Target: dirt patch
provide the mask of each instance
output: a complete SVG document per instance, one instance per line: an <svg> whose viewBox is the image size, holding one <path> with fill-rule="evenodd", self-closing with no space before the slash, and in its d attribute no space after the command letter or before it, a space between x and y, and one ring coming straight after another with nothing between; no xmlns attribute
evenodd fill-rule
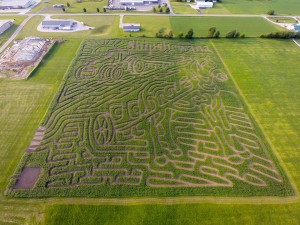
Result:
<svg viewBox="0 0 300 225"><path fill-rule="evenodd" d="M14 187L14 189L29 189L33 188L41 172L41 168L39 167L25 167L22 172L16 183Z"/></svg>

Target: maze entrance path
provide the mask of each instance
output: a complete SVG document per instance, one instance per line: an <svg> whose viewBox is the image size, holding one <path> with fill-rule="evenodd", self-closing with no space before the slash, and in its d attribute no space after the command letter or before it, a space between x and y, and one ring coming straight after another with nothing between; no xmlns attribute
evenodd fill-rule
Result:
<svg viewBox="0 0 300 225"><path fill-rule="evenodd" d="M101 196L106 197L151 196L191 196L196 195L219 196L286 196L294 194L287 178L268 144L213 48L207 41L194 43L171 41L125 40L114 39L112 40L88 40L83 43L64 84L53 103L44 122L43 139L35 149L27 151L8 189L8 193L13 196ZM15 184L21 179L27 167L40 168L41 173L32 189L15 188Z"/></svg>

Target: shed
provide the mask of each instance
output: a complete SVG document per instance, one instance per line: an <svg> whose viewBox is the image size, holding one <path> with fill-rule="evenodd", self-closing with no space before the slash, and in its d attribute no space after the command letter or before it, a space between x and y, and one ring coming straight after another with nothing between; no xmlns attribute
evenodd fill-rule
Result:
<svg viewBox="0 0 300 225"><path fill-rule="evenodd" d="M7 30L13 25L13 22L9 20L0 20L0 35L2 34Z"/></svg>
<svg viewBox="0 0 300 225"><path fill-rule="evenodd" d="M213 2L197 2L197 7L201 9L202 8L212 8L213 6Z"/></svg>
<svg viewBox="0 0 300 225"><path fill-rule="evenodd" d="M140 24L123 24L123 31L126 32L136 32L140 31Z"/></svg>
<svg viewBox="0 0 300 225"><path fill-rule="evenodd" d="M70 20L45 20L43 21L42 22L42 26L44 29L65 30L71 30L74 24L74 21Z"/></svg>

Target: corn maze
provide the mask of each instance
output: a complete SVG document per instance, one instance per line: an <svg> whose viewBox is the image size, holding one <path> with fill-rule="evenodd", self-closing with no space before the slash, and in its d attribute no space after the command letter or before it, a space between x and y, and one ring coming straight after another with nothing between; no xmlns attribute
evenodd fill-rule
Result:
<svg viewBox="0 0 300 225"><path fill-rule="evenodd" d="M229 75L224 68L212 46L207 42L192 43L171 41L114 40L88 40L83 43L77 57L69 71L64 84L55 98L43 123L36 135L38 139L33 141L25 153L20 164L11 180L7 193L12 196L24 197L63 196L119 197L144 196L192 196L196 195L219 196L284 196L293 194L290 184L260 129L253 118ZM26 180L26 175L31 182L22 184L22 180Z"/></svg>

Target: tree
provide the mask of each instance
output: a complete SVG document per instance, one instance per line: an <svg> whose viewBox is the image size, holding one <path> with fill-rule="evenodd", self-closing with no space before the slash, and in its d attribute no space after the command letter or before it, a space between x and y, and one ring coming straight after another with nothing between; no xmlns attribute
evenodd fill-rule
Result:
<svg viewBox="0 0 300 225"><path fill-rule="evenodd" d="M275 15L275 11L274 10L270 10L266 13L269 15Z"/></svg>
<svg viewBox="0 0 300 225"><path fill-rule="evenodd" d="M173 38L173 33L171 29L168 34L168 38Z"/></svg>
<svg viewBox="0 0 300 225"><path fill-rule="evenodd" d="M216 31L216 27L212 27L210 28L209 28L207 36L207 38L213 38Z"/></svg>
<svg viewBox="0 0 300 225"><path fill-rule="evenodd" d="M178 36L178 38L181 38L179 39L183 38L184 34L183 33L179 33Z"/></svg>
<svg viewBox="0 0 300 225"><path fill-rule="evenodd" d="M63 6L62 11L65 12L65 8Z"/></svg>
<svg viewBox="0 0 300 225"><path fill-rule="evenodd" d="M103 8L104 14L106 12L106 8Z"/></svg>
<svg viewBox="0 0 300 225"><path fill-rule="evenodd" d="M161 9L160 7L159 12L162 13L163 11L162 7Z"/></svg>
<svg viewBox="0 0 300 225"><path fill-rule="evenodd" d="M233 31L229 31L226 35L225 37L228 38L235 38L236 32L236 30L231 30Z"/></svg>
<svg viewBox="0 0 300 225"><path fill-rule="evenodd" d="M241 38L245 38L245 34L241 34L240 38L241 36Z"/></svg>
<svg viewBox="0 0 300 225"><path fill-rule="evenodd" d="M158 6L159 10L161 7L160 3Z"/></svg>
<svg viewBox="0 0 300 225"><path fill-rule="evenodd" d="M214 35L214 38L219 38L220 36L220 32L218 31L216 31Z"/></svg>
<svg viewBox="0 0 300 225"><path fill-rule="evenodd" d="M238 32L236 32L234 36L234 38L239 38L240 37L240 33Z"/></svg>
<svg viewBox="0 0 300 225"><path fill-rule="evenodd" d="M83 8L83 12L86 13L87 12L86 8Z"/></svg>
<svg viewBox="0 0 300 225"><path fill-rule="evenodd" d="M194 38L193 37L193 33L194 34L192 27L187 33L185 36L185 38L190 39Z"/></svg>
<svg viewBox="0 0 300 225"><path fill-rule="evenodd" d="M169 14L170 12L170 8L168 7L166 7L166 13Z"/></svg>
<svg viewBox="0 0 300 225"><path fill-rule="evenodd" d="M156 9L157 8L153 7L153 12L156 13Z"/></svg>
<svg viewBox="0 0 300 225"><path fill-rule="evenodd" d="M97 10L98 14L100 11L100 9L98 7Z"/></svg>
<svg viewBox="0 0 300 225"><path fill-rule="evenodd" d="M70 7L70 3L68 1L67 3L67 7Z"/></svg>

